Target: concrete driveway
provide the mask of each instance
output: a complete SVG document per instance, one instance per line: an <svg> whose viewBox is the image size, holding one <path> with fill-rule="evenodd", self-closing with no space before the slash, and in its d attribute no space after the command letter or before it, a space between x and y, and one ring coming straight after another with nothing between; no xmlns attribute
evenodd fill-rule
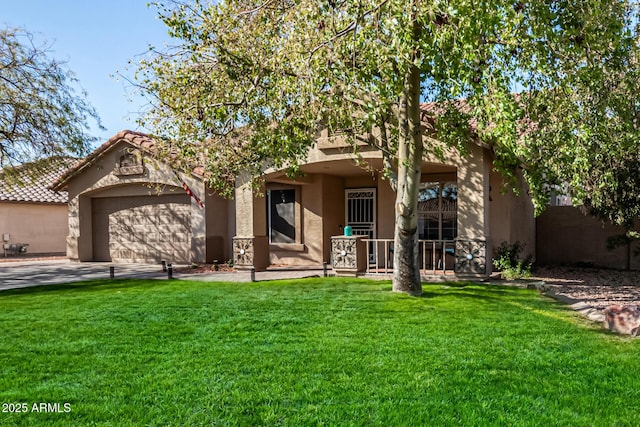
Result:
<svg viewBox="0 0 640 427"><path fill-rule="evenodd" d="M126 264L102 262L74 262L67 260L54 259L39 261L27 260L0 263L0 291L4 290L34 286L68 283L89 280L110 278L110 267L114 267L114 278L145 278L167 280L167 275L159 264ZM203 274L187 274L174 272L173 278L180 279L206 281L223 281L246 282L251 281L251 276L249 272L215 272ZM256 281L319 276L323 274L322 267L316 268L292 269L273 270L254 273ZM174 266L178 268L182 266Z"/></svg>
<svg viewBox="0 0 640 427"><path fill-rule="evenodd" d="M68 260L47 260L45 261L28 261L6 262L0 263L0 291L8 289L44 285L66 283L106 278L110 278L110 267L114 266L115 278L166 278L167 274L163 272L160 265L142 264L120 264L87 262L87 263L72 262Z"/></svg>

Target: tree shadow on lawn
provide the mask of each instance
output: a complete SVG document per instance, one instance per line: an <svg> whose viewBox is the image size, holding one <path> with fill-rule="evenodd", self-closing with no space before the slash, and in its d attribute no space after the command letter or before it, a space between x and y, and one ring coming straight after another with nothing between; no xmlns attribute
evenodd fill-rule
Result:
<svg viewBox="0 0 640 427"><path fill-rule="evenodd" d="M443 283L424 283L422 296L416 297L403 293L392 293L390 283L378 287L378 291L395 297L387 302L395 300L399 304L394 304L392 308L385 306L385 310L397 312L415 313L441 309L446 306L448 310L457 308L467 310L478 309L480 304L490 311L499 311L506 306L515 304L525 310L544 310L552 307L553 301L537 298L538 294L535 290L480 283L466 282L447 282ZM382 302L374 297L357 298L364 291L356 290L351 304L343 310L351 310L354 306L358 311L367 312ZM346 287L340 293L346 294L351 292ZM558 310L565 310L566 306L557 305Z"/></svg>
<svg viewBox="0 0 640 427"><path fill-rule="evenodd" d="M395 294L409 300L422 301L430 299L450 298L471 299L494 304L498 304L508 298L529 299L532 291L521 288L470 282L446 282L442 283L424 283L422 295L418 298L401 293ZM92 292L98 290L113 290L139 288L165 287L171 284L184 283L203 283L179 280L175 281L169 281L158 279L99 279L61 284L40 285L0 291L0 298L4 296L45 294L59 291ZM366 298L360 298L356 296L370 292L375 289L363 289L360 285L375 285L378 291L392 294L390 282L383 282L367 280L357 280L331 284L327 287L327 282L317 278L293 279L256 282L251 284L265 290L277 291L276 295L280 294L287 295L287 287L295 287L299 284L305 291L324 286L323 292L346 295L350 294L355 296L354 303L366 303ZM289 297L296 299L302 295L293 292Z"/></svg>
<svg viewBox="0 0 640 427"><path fill-rule="evenodd" d="M150 279L99 279L61 284L49 284L30 286L20 288L16 288L4 290L0 290L0 298L12 295L20 295L41 294L58 291L76 291L83 292L99 290L102 288L106 290L113 290L137 287L145 287L166 286L166 281Z"/></svg>
<svg viewBox="0 0 640 427"><path fill-rule="evenodd" d="M558 320L561 318L565 321L563 313L575 313L567 304L552 298L545 296L535 289L491 284L464 282L456 282L456 283L436 284L425 285L423 294L419 299L432 299L436 301L444 301L448 299L454 304L456 300L463 301L471 301L483 304L496 306L496 310L503 310L509 307L516 308L524 312L533 313ZM594 323L585 318L583 319L589 323Z"/></svg>
<svg viewBox="0 0 640 427"><path fill-rule="evenodd" d="M490 301L494 301L504 300L505 297L510 297L529 298L533 291L521 288L511 287L489 284L469 282L446 282L435 284L431 283L423 285L423 293L419 298L428 298L447 297L451 296Z"/></svg>
<svg viewBox="0 0 640 427"><path fill-rule="evenodd" d="M122 278L120 279L95 279L76 282L56 284L47 284L0 290L0 296L11 295L31 294L64 290L77 290L86 291L98 289L102 287L111 289L126 288L138 286L150 287L155 286L164 286L175 283L219 283L214 281L210 282L190 281L186 279L178 279L170 282L165 279L135 278ZM442 283L424 283L423 294L418 298L428 298L439 297L452 293L457 295L488 299L497 298L488 294L522 292L522 289L504 286L471 282L444 282ZM381 281L366 279L356 279L333 283L331 287L327 287L323 290L328 293L355 294L370 292L370 289L358 289L352 285L377 285L381 291L391 292L391 283L387 281ZM314 277L310 278L289 279L247 282L264 289L279 290L286 292L287 287L299 285L307 289L313 289L326 284L321 278ZM429 289L441 289L439 292L429 291ZM233 283L231 282L218 282L222 283Z"/></svg>
<svg viewBox="0 0 640 427"><path fill-rule="evenodd" d="M384 310L416 313L437 310L450 304L456 305L456 301L471 301L488 306L494 306L496 311L508 307L515 308L523 312L542 316L565 322L570 321L561 312L567 313L571 311L567 304L548 298L535 298L536 290L492 284L464 282L424 283L423 294L418 298L401 293L391 293L391 284L377 281L356 281L348 283L327 286L325 281L323 292L330 294L341 294L348 297L344 299L338 297L346 306L337 306L330 309L335 313L355 310L374 317L380 315L380 299L366 295L370 291L394 295L404 302L396 306L386 306ZM169 282L165 280L151 279L99 279L65 284L41 285L0 291L0 299L5 296L36 295L46 295L50 293L71 291L84 293L103 290L108 291L129 290L137 288L147 290L152 288L179 285L186 282L201 284L203 282L191 282L179 280ZM282 281L254 282L263 290L270 289L278 292L271 294L274 299L280 300L284 297L293 301L300 299L308 302L317 298L311 298L305 293L316 287L323 287L323 282L317 278ZM295 286L301 280L303 293L287 294L286 289ZM327 299L320 295L317 299L320 304L326 303ZM612 336L607 331L601 330L602 335ZM429 300L438 302L434 305L429 304Z"/></svg>

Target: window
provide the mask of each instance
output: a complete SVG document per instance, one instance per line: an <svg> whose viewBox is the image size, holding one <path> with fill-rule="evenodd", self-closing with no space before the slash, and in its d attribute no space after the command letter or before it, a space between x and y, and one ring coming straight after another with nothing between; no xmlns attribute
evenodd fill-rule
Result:
<svg viewBox="0 0 640 427"><path fill-rule="evenodd" d="M419 222L419 238L429 240L453 240L457 235L457 184L454 182L433 182L422 184L419 194L418 208Z"/></svg>
<svg viewBox="0 0 640 427"><path fill-rule="evenodd" d="M296 243L296 220L295 216L296 208L295 189L279 189L277 190L267 190L268 228L270 243Z"/></svg>

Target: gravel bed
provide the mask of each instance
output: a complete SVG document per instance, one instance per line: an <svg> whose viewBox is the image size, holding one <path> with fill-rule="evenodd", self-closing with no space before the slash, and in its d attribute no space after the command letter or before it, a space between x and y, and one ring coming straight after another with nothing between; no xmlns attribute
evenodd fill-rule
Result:
<svg viewBox="0 0 640 427"><path fill-rule="evenodd" d="M531 280L544 281L546 285L545 287L558 295L582 302L599 311L603 310L609 306L615 304L636 306L640 304L640 271L622 271L590 268L552 267L541 267L536 269Z"/></svg>

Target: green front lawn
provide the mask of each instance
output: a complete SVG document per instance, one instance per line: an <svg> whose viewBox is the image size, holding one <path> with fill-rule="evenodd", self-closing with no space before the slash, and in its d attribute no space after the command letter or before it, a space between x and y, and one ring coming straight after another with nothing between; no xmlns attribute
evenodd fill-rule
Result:
<svg viewBox="0 0 640 427"><path fill-rule="evenodd" d="M5 411L25 402L29 413L0 413L0 425L136 425L379 425L480 426L549 425L586 426L637 425L637 404L640 400L640 340L610 335L563 306L529 290L472 284L426 285L422 299L392 293L388 282L320 278L303 280L241 284L142 280L108 281L0 292L0 401ZM50 403L49 412L34 412L33 404Z"/></svg>

